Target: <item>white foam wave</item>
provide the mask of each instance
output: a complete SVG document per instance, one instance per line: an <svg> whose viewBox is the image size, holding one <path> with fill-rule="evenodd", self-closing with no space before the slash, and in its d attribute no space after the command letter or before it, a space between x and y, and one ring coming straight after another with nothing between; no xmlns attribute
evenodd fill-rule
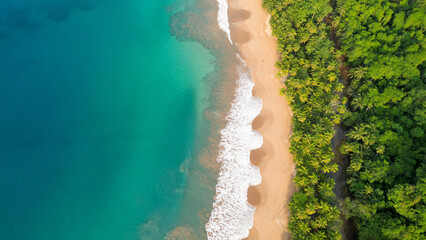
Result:
<svg viewBox="0 0 426 240"><path fill-rule="evenodd" d="M261 181L261 176L258 168L250 163L250 154L251 150L262 147L263 139L260 133L252 129L252 122L256 116L260 113L262 107L262 103L261 99L252 96L252 90L254 86L249 68L241 58L237 55L240 62L238 69L239 75L235 96L233 103L227 117L227 125L221 132L220 152L217 161L221 163L221 167L216 188L216 194L212 212L209 221L206 225L207 234L209 240L236 240L244 238L248 236L249 230L253 225L253 220L255 208L247 202L247 191L250 185L258 185Z"/></svg>
<svg viewBox="0 0 426 240"><path fill-rule="evenodd" d="M227 0L217 0L218 4L218 12L217 19L219 27L222 30L226 33L228 38L232 45L232 43L229 25L228 15L227 10L228 12L228 5Z"/></svg>

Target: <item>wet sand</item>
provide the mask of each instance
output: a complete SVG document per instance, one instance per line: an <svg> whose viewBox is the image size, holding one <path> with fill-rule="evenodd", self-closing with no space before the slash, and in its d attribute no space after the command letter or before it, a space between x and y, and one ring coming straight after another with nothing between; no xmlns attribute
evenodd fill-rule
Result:
<svg viewBox="0 0 426 240"><path fill-rule="evenodd" d="M241 55L251 69L255 84L253 95L262 99L263 103L263 108L260 114L253 122L253 128L263 134L264 144L260 149L251 152L251 162L260 168L260 172L262 176L262 181L260 185L250 187L248 191L248 200L256 209L254 219L254 225L247 240L276 240L289 239L290 236L287 229L288 219L288 203L295 189L292 179L294 174L294 166L289 149L289 140L291 132L291 114L286 98L278 93L283 85L276 76L277 70L274 65L278 58L276 39L271 36L268 14L261 6L262 0L229 0L229 16L232 40L237 44Z"/></svg>

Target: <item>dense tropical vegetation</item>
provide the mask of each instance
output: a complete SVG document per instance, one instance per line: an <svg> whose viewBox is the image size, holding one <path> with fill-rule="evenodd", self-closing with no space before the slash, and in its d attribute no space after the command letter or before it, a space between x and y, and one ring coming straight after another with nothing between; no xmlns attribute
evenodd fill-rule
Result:
<svg viewBox="0 0 426 240"><path fill-rule="evenodd" d="M277 39L282 58L277 64L286 86L284 90L293 112L291 149L297 169L294 181L298 189L289 205L291 215L289 226L293 239L340 239L340 209L335 205L334 182L326 173L337 171L337 165L332 163L333 155L331 142L334 134L333 127L341 122L347 128L346 141L340 149L351 160L347 172L351 197L346 199L343 209L346 216L355 219L359 239L426 239L426 173L425 150L426 98L425 77L426 41L424 37L426 22L426 2L422 0L339 0L326 1L320 0L264 0L264 5L271 15L271 26ZM349 81L345 89L342 84L339 69L349 69ZM349 99L341 97L344 90Z"/></svg>
<svg viewBox="0 0 426 240"><path fill-rule="evenodd" d="M339 123L344 109L338 94L343 89L343 85L339 82L339 64L337 60L338 55L333 47L333 43L328 36L331 30L330 26L324 23L324 18L333 11L328 2L323 0L309 1L287 1L265 0L264 5L271 14L271 24L273 32L278 39L279 50L282 54L282 59L277 64L281 76L287 78L284 91L294 114L292 122L293 130L290 150L293 155L297 170L294 180L298 190L294 195L289 205L291 213L289 227L294 239L340 239L339 228L339 219L340 213L337 207L333 206L334 194L333 189L335 182L325 174L337 171L337 165L332 163L333 155L331 141L334 134L333 126Z"/></svg>
<svg viewBox="0 0 426 240"><path fill-rule="evenodd" d="M426 239L426 175L425 152L426 97L425 78L426 41L424 34L426 23L426 1L348 0L338 0L333 24L337 28L341 47L347 59L346 63L350 70L350 86L347 90L350 97L349 111L344 116L344 123L349 129L346 142L340 150L350 156L350 165L347 171L352 198L346 200L348 214L356 218L360 239Z"/></svg>

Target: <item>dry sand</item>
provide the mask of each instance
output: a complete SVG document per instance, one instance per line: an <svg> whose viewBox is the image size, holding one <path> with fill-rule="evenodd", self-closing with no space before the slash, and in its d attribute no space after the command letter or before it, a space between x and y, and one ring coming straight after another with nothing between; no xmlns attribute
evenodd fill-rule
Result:
<svg viewBox="0 0 426 240"><path fill-rule="evenodd" d="M288 220L288 203L295 189L292 179L294 172L294 165L289 150L289 142L291 127L291 114L286 98L278 93L283 86L276 76L277 70L274 65L278 58L276 39L271 36L268 14L261 6L262 0L229 0L229 17L231 28L231 35L233 40L238 46L242 56L252 70L255 85L253 95L262 99L263 103L263 108L260 114L253 122L253 128L263 135L264 143L261 148L252 152L251 157L252 163L259 167L262 178L261 184L249 188L248 193L249 202L256 207L253 226L247 239L254 240L275 240L290 239L287 228Z"/></svg>

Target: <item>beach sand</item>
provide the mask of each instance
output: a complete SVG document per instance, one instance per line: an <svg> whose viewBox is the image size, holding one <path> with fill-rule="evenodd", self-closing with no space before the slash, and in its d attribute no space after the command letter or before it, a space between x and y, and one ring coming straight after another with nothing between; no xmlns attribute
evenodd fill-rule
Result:
<svg viewBox="0 0 426 240"><path fill-rule="evenodd" d="M243 58L252 70L255 86L253 90L253 95L262 99L263 103L263 108L260 114L253 122L253 128L263 134L264 144L260 149L252 151L251 156L252 163L260 168L260 172L262 176L262 181L260 185L250 187L248 191L248 200L256 209L254 217L254 225L247 239L253 240L257 239L262 240L289 239L290 236L287 229L288 219L288 210L287 206L291 197L295 190L292 180L294 173L294 166L289 149L289 140L291 132L291 114L286 98L278 93L283 85L276 76L277 70L274 65L278 58L276 39L271 36L268 14L261 6L263 0L229 0L229 17L231 28L231 37L238 47Z"/></svg>

